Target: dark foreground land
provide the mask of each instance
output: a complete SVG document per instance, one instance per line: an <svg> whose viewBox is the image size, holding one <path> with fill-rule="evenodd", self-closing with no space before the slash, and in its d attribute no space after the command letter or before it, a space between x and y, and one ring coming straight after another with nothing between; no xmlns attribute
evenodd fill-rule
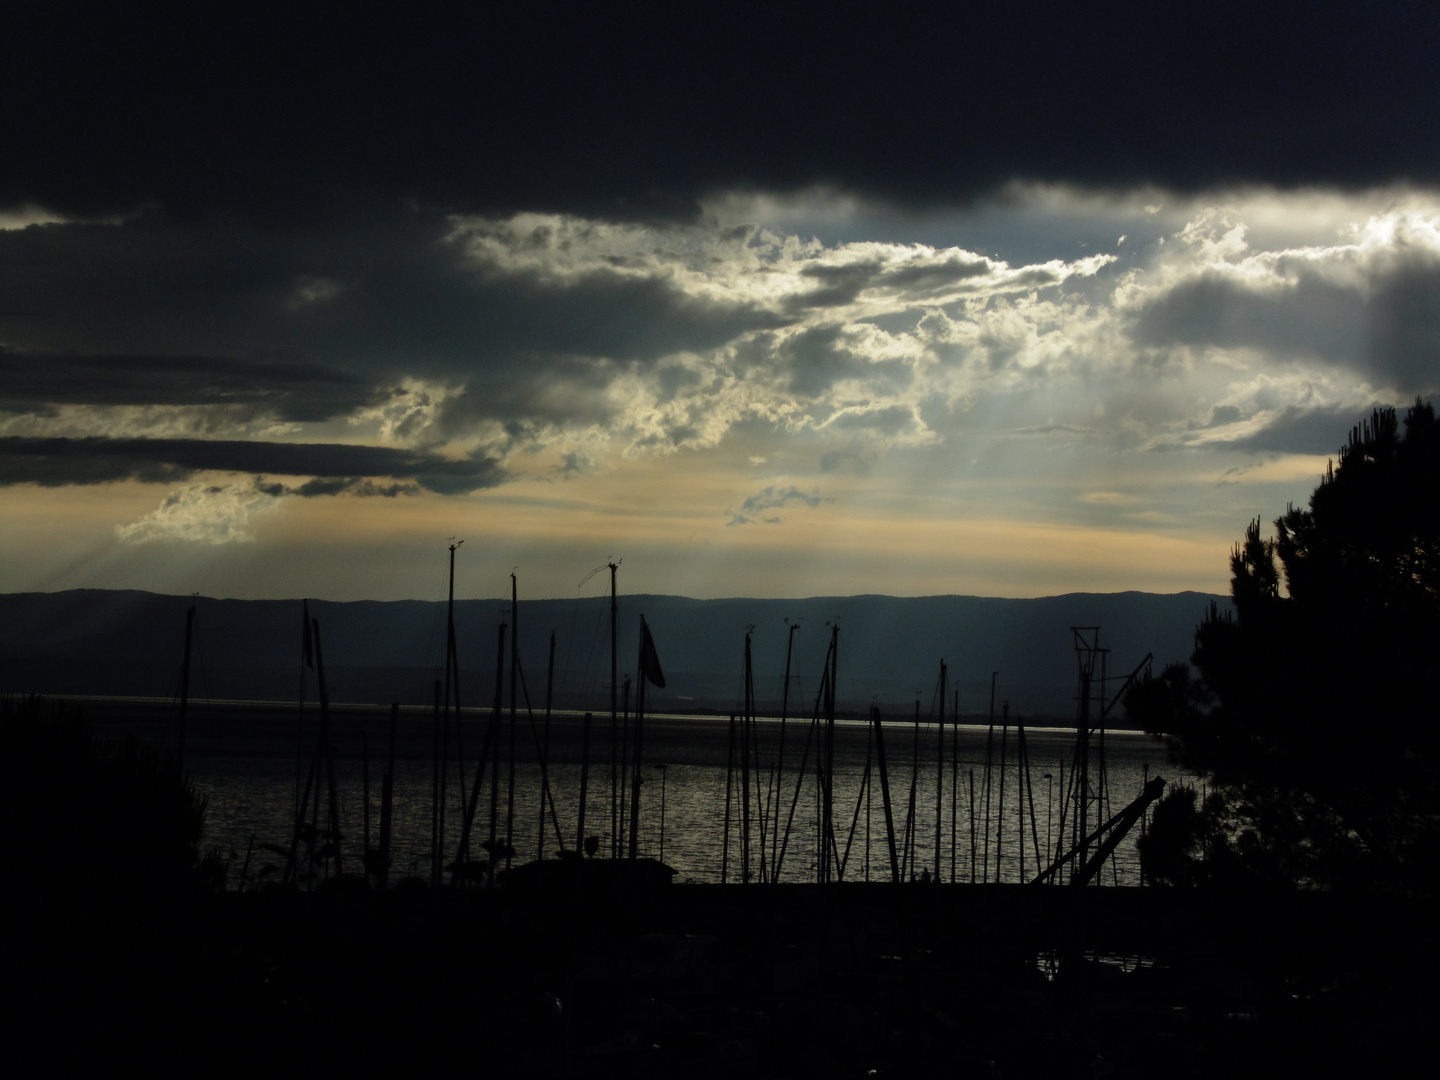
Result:
<svg viewBox="0 0 1440 1080"><path fill-rule="evenodd" d="M158 1074L434 1073L453 1070L502 1076L685 1077L1403 1075L1418 1059L1438 997L1430 977L1438 950L1429 918L1399 902L1346 901L1332 895L1224 898L1154 889L889 884L628 887L614 868L598 864L585 885L457 890L406 880L382 894L343 877L306 893L276 887L246 892L67 890L12 883L4 937L11 1008L5 1015L7 1057L48 1072L132 1063Z"/></svg>

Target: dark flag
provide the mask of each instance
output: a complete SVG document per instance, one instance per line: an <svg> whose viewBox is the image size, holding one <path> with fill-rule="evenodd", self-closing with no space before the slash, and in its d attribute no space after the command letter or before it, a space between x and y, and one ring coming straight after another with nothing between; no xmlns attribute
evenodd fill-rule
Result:
<svg viewBox="0 0 1440 1080"><path fill-rule="evenodd" d="M650 684L663 689L666 684L652 637L647 624L642 615L641 624L641 633L640 668L641 672Z"/></svg>
<svg viewBox="0 0 1440 1080"><path fill-rule="evenodd" d="M308 611L308 600L302 600L303 620L303 629L302 650L304 662L309 669L314 670L314 654L312 626Z"/></svg>

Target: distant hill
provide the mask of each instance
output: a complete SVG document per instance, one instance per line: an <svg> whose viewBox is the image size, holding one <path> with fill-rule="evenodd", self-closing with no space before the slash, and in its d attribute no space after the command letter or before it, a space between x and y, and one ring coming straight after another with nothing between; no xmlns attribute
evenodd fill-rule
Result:
<svg viewBox="0 0 1440 1080"><path fill-rule="evenodd" d="M1167 595L1127 592L1016 599L957 596L697 600L674 596L626 595L619 598L619 674L636 670L639 616L647 617L667 679L667 688L650 692L651 709L733 711L741 701L744 633L752 625L755 687L762 711L779 710L788 632L785 620L800 624L792 663L791 712L811 709L832 623L840 626L838 706L859 712L876 703L888 713L932 710L940 659L946 660L962 714L983 714L989 707L990 672L999 672L996 697L1032 721L1073 719L1078 670L1071 626L1100 627L1113 691L1148 652L1159 665L1190 656L1194 628L1212 601L1227 608L1229 598L1193 592ZM0 594L0 693L173 696L178 688L186 607L198 607L191 695L223 699L294 700L300 689L301 603L169 596L136 591L75 590L55 593ZM443 668L446 612L444 602L309 602L310 613L319 620L332 697L335 701L426 703ZM555 632L555 706L609 710L608 596L521 602L519 643L525 684L537 709L545 702L551 632ZM514 622L503 600L466 600L455 603L463 704L486 705L493 699L498 625ZM313 701L314 676L307 677L307 693Z"/></svg>
<svg viewBox="0 0 1440 1080"><path fill-rule="evenodd" d="M791 711L811 709L829 637L828 624L840 625L839 707L859 711L876 704L889 714L932 709L942 657L963 715L988 711L990 672L999 671L996 698L1030 719L1071 720L1078 672L1071 626L1099 626L1113 688L1150 651L1158 664L1188 658L1195 626L1211 602L1229 605L1224 595L1084 592L1024 601L966 596L830 596L800 600L695 600L677 596L630 595L619 598L619 673L634 675L640 615L649 621L667 679L666 689L650 691L653 710L735 710L742 692L744 633L752 625L756 696L764 711L779 710L789 620L800 625L792 661ZM122 590L74 589L68 592L0 594L0 693L101 694L169 697L178 692L186 607L197 605L192 696L249 700L293 700L300 690L301 600L221 600ZM320 623L333 701L426 703L444 666L445 604L426 600L337 603L311 599L310 612ZM520 657L531 702L543 708L552 631L556 640L554 705L609 710L609 598L593 598L520 601ZM498 624L513 624L507 600L455 600L463 704L480 706L493 700Z"/></svg>

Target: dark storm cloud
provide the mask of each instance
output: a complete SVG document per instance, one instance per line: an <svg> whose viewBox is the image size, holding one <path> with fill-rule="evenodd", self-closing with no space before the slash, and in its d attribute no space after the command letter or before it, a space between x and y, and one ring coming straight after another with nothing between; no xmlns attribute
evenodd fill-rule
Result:
<svg viewBox="0 0 1440 1080"><path fill-rule="evenodd" d="M1276 453L1314 454L1339 454L1338 432L1344 432L1369 411L1337 406L1306 408L1293 406L1282 409L1259 430L1230 440L1211 442L1206 445L1217 448Z"/></svg>
<svg viewBox="0 0 1440 1080"><path fill-rule="evenodd" d="M1183 282L1147 303L1136 316L1131 331L1138 343L1149 346L1178 344L1253 348L1291 356L1312 356L1361 370L1392 383L1403 392L1432 393L1437 384L1435 357L1440 354L1440 263L1432 253L1402 252L1399 258L1358 278L1348 274L1342 283L1327 278L1319 266L1282 267L1287 276L1254 281L1211 270Z"/></svg>
<svg viewBox="0 0 1440 1080"><path fill-rule="evenodd" d="M877 290L891 296L897 295L919 302L937 295L952 296L958 284L990 272L992 265L987 259L957 256L935 262L919 261L888 269L879 260L831 265L820 264L803 267L801 277L818 282L814 290L791 297L787 304L787 310L844 306L853 302L867 291ZM1053 273L1042 271L1043 281L1035 280L1033 271L1024 275L1023 285L1049 284L1058 279Z"/></svg>
<svg viewBox="0 0 1440 1080"><path fill-rule="evenodd" d="M1310 354L1334 361L1355 362L1361 353L1362 299L1354 289L1341 287L1309 273L1293 285L1277 287L1269 281L1257 287L1231 276L1210 272L1182 283L1148 303L1137 316L1132 333L1139 344L1148 346L1179 344L1261 348L1291 354Z"/></svg>
<svg viewBox="0 0 1440 1080"><path fill-rule="evenodd" d="M461 494L498 485L509 478L505 470L492 458L458 460L392 448L337 444L296 444L264 442L175 439L53 438L0 437L0 487L29 482L49 487L96 484L132 479L147 482L177 483L205 470L258 474L311 475L323 482L284 491L303 495L326 495L363 486L367 478L380 477L412 482L441 494ZM362 494L396 494L373 486Z"/></svg>
<svg viewBox="0 0 1440 1080"><path fill-rule="evenodd" d="M349 414L360 408L379 405L392 393L354 375L309 365L247 362L230 358L191 356L84 356L23 353L0 349L0 411L39 412L52 405L112 406L116 405L225 406L290 422L312 422Z"/></svg>
<svg viewBox="0 0 1440 1080"><path fill-rule="evenodd" d="M957 283L988 273L992 267L988 259L956 256L940 262L903 266L887 272L877 283L879 287L898 292L910 298L917 299L942 293L952 293ZM1049 284L1055 280L1055 275L1041 272L1048 280L1040 282L1026 280L1024 284ZM1033 271L1027 277L1034 277Z"/></svg>
<svg viewBox="0 0 1440 1080"><path fill-rule="evenodd" d="M467 210L550 209L613 217L684 217L694 213L696 196L715 187L786 190L824 182L907 205L954 203L1016 177L1104 186L1145 182L1186 190L1237 182L1358 185L1440 179L1440 111L1433 109L1433 60L1440 10L1429 4L1262 5L1211 0L1205 3L882 8L875 5L672 7L659 22L646 6L476 5L435 18L355 6L336 19L333 10L191 7L167 18L113 5L29 4L8 15L0 46L6 168L0 174L0 206L32 201L75 213L126 212L153 202L182 212L237 211L289 220L361 194Z"/></svg>
<svg viewBox="0 0 1440 1080"><path fill-rule="evenodd" d="M327 477L313 479L297 487L257 480L256 489L264 494L274 497L289 495L304 497L331 497L343 494L365 497L379 496L388 498L419 493L420 485L412 483L397 483L386 485L376 485L371 479L360 477Z"/></svg>
<svg viewBox="0 0 1440 1080"><path fill-rule="evenodd" d="M1392 376L1398 389L1406 393L1433 394L1440 385L1440 296L1440 264L1433 258L1410 257L1379 279L1368 306L1367 335L1368 354L1376 367Z"/></svg>
<svg viewBox="0 0 1440 1080"><path fill-rule="evenodd" d="M878 394L900 391L914 381L914 371L907 363L897 360L872 361L858 355L847 346L843 327L836 323L812 327L789 336L775 345L775 356L788 376L789 389L802 397L812 399L823 397L840 381L855 380Z"/></svg>
<svg viewBox="0 0 1440 1080"><path fill-rule="evenodd" d="M521 357L596 355L644 362L677 351L713 348L748 330L783 326L787 320L747 303L721 303L688 296L665 280L601 269L559 280L522 268L507 273L467 255L462 245L445 241L454 226L441 215L368 205L361 216L341 224L321 220L285 233L219 220L191 223L157 212L120 227L97 225L40 226L0 233L0 337L14 349L73 354L215 355L255 358L296 357L305 361L275 364L272 373L283 382L291 372L313 379L318 364L454 378L458 373L488 390L487 376ZM336 397L367 400L372 390L358 378ZM112 364L113 379L146 378L143 372Z"/></svg>
<svg viewBox="0 0 1440 1080"><path fill-rule="evenodd" d="M817 286L811 291L792 297L786 305L793 310L808 308L836 307L850 304L870 285L882 268L880 262L866 262L837 265L820 264L805 266L801 271L802 278L817 281Z"/></svg>
<svg viewBox="0 0 1440 1080"><path fill-rule="evenodd" d="M916 425L915 415L911 407L904 405L896 405L888 407L842 413L829 422L831 427L847 430L867 430L874 431L882 435L892 436L908 430L913 430Z"/></svg>

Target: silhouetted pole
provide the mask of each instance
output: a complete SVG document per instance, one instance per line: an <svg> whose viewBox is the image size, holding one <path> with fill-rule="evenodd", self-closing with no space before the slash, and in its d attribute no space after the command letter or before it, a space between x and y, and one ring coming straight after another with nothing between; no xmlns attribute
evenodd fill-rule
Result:
<svg viewBox="0 0 1440 1080"><path fill-rule="evenodd" d="M440 680L433 681L432 742L432 814L431 843L431 885L436 888L440 884L442 815L441 770L442 729L441 716L441 698L442 686Z"/></svg>
<svg viewBox="0 0 1440 1080"><path fill-rule="evenodd" d="M887 845L893 882L902 882L902 878L895 839L895 833L889 785L888 771L883 738L883 727L878 707L872 706L871 714L875 738L877 766L880 775L883 807L885 816Z"/></svg>
<svg viewBox="0 0 1440 1080"><path fill-rule="evenodd" d="M336 782L333 751L330 735L328 687L324 667L322 642L317 620L312 620L312 627L319 685L322 741L327 772L327 783L331 840L334 845L334 861L336 875L343 873L340 844L338 790Z"/></svg>
<svg viewBox="0 0 1440 1080"><path fill-rule="evenodd" d="M458 849L457 862L468 862L473 824L487 768L493 758L498 761L498 730L501 718L506 625L503 621L498 628L494 691L491 716L478 759L474 783L469 791L469 802L465 809ZM490 830L491 849L495 838L496 818L495 784L492 783ZM493 885L493 849L487 875ZM458 871L452 878L452 885L459 881Z"/></svg>
<svg viewBox="0 0 1440 1080"><path fill-rule="evenodd" d="M754 688L753 667L750 662L750 656L747 648L747 663L745 689L746 707L750 734L748 740L750 752L747 758L752 770L756 795L755 808L758 819L758 844L759 880L763 883L767 881L767 819L769 804L768 794L761 800L761 768L757 721L757 709Z"/></svg>
<svg viewBox="0 0 1440 1080"><path fill-rule="evenodd" d="M448 748L452 698L455 706L457 750L460 742L459 721L458 659L454 613L454 583L456 550L464 540L449 545L446 659L442 710L439 714L436 798L438 810L437 817L437 838L435 846L435 862L432 868L432 884L439 885L442 875L448 778ZM462 784L462 807L465 802L463 788L463 760L457 760L457 767L461 770Z"/></svg>
<svg viewBox="0 0 1440 1080"><path fill-rule="evenodd" d="M619 720L618 704L619 680L618 672L617 581L618 563L609 563L611 591L610 606L610 635L611 657L610 691L611 735L611 799L610 806L611 858L618 857L619 830L618 807L618 768L617 747Z"/></svg>
<svg viewBox="0 0 1440 1080"><path fill-rule="evenodd" d="M641 649L636 696L635 723L635 736L631 785L631 796L628 858L634 860L638 855L638 835L642 779L641 772L643 757L643 741L644 719L647 691L650 681L647 670L646 643L648 632L645 628L642 615Z"/></svg>
<svg viewBox="0 0 1440 1080"><path fill-rule="evenodd" d="M920 763L919 747L920 743L920 703L917 697L914 708L912 735L912 765L907 805L907 813L904 848L902 866L908 878L914 878L918 849L917 836L919 824L917 813L917 798Z"/></svg>
<svg viewBox="0 0 1440 1080"><path fill-rule="evenodd" d="M750 746L751 727L749 714L751 677L751 635L747 632L744 643L744 680L745 694L744 711L741 718L740 748L741 766L741 883L749 883L751 874L750 863Z"/></svg>
<svg viewBox="0 0 1440 1080"><path fill-rule="evenodd" d="M1087 855L1085 840L1088 834L1089 772L1089 717L1091 686L1091 673L1083 669L1080 674L1081 690L1077 731L1077 746L1075 774L1072 783L1076 789L1076 812L1074 822L1075 841L1078 848L1076 860L1072 864L1072 880L1074 880L1075 868L1086 865Z"/></svg>
<svg viewBox="0 0 1440 1080"><path fill-rule="evenodd" d="M1032 845L1036 858L1037 868L1043 861L1038 840L1038 827L1036 819L1034 791L1024 726L1017 712L1019 756L1021 761L1022 775L1029 805ZM1024 880L1023 842L1024 826L1022 810L1021 831L1021 859L1020 880Z"/></svg>
<svg viewBox="0 0 1440 1080"><path fill-rule="evenodd" d="M362 874L368 885L373 857L371 845L370 812L370 782L368 744L368 732L361 730L362 749L362 817L363 821L362 838Z"/></svg>
<svg viewBox="0 0 1440 1080"><path fill-rule="evenodd" d="M976 871L977 842L976 837L976 805L974 768L968 770L969 831L970 849L969 854L970 876L970 883L975 885L977 876Z"/></svg>
<svg viewBox="0 0 1440 1080"><path fill-rule="evenodd" d="M951 728L951 765L950 878L951 882L959 882L957 863L959 779L958 718L958 690L954 692Z"/></svg>
<svg viewBox="0 0 1440 1080"><path fill-rule="evenodd" d="M780 880L782 867L803 787L811 747L814 742L819 719L821 696L817 695L811 722L807 728L807 733L797 774L794 792L779 850L774 865L773 877L776 882ZM823 695L823 686L828 677L828 669L822 672L821 686Z"/></svg>
<svg viewBox="0 0 1440 1080"><path fill-rule="evenodd" d="M778 847L780 839L779 821L783 784L783 766L788 709L789 683L791 679L791 669L794 633L799 628L797 624L790 624L786 619L788 629L787 648L784 679L782 685L782 705L777 753L774 774L775 808L771 866L775 868L774 880L778 881Z"/></svg>
<svg viewBox="0 0 1440 1080"><path fill-rule="evenodd" d="M625 854L625 805L628 800L624 797L629 776L629 686L629 675L626 675L625 680L621 685L621 754L616 771L616 798L614 811L615 817L615 836L612 841L612 849L615 853L615 859Z"/></svg>
<svg viewBox="0 0 1440 1080"><path fill-rule="evenodd" d="M728 883L728 860L730 841L733 779L735 748L735 727L736 715L731 713L727 733L727 757L725 799L722 838L722 884Z"/></svg>
<svg viewBox="0 0 1440 1080"><path fill-rule="evenodd" d="M576 852L584 853L586 806L588 794L588 787L591 739L593 716L592 712L585 712L582 731L581 775L580 780Z"/></svg>
<svg viewBox="0 0 1440 1080"><path fill-rule="evenodd" d="M297 821L303 811L301 792L303 761L303 714L305 694L305 680L307 667L313 670L313 645L308 610L308 601L302 600L302 654L299 685L297 696L297 733L295 762L296 768L294 814ZM288 881L292 868L288 864L284 877Z"/></svg>
<svg viewBox="0 0 1440 1080"><path fill-rule="evenodd" d="M504 644L507 625L502 622L499 632L499 644L497 657L495 702L490 731L487 735L487 749L492 751L491 766L490 815L489 819L488 840L490 847L490 878L493 883L494 863L494 849L498 835L500 736L504 680Z"/></svg>
<svg viewBox="0 0 1440 1080"><path fill-rule="evenodd" d="M998 793L998 806L996 812L996 884L1002 880L1002 861L1005 784L1005 772L1007 761L1008 723L1008 713L1009 705L1008 701L1003 704L1003 714Z"/></svg>
<svg viewBox="0 0 1440 1080"><path fill-rule="evenodd" d="M506 833L505 838L509 846L506 850L505 862L507 870L513 861L509 851L513 851L516 772L516 699L519 667L518 648L519 631L518 624L518 585L516 576L512 571L511 646L511 675L508 738Z"/></svg>
<svg viewBox="0 0 1440 1080"><path fill-rule="evenodd" d="M187 609L182 667L180 708L179 713L179 729L176 762L176 770L183 773L185 749L189 688L191 664L193 627L196 607L192 606Z"/></svg>
<svg viewBox="0 0 1440 1080"><path fill-rule="evenodd" d="M946 676L946 665L942 658L940 665L939 712L937 743L936 800L934 877L937 884L942 880L943 825L943 790L944 768Z"/></svg>
<svg viewBox="0 0 1440 1080"><path fill-rule="evenodd" d="M552 704L554 665L556 646L556 633L552 630L549 643L549 653L547 674L544 732L540 760L542 779L542 794L548 798L548 758ZM537 860L544 860L544 846L546 805L542 798L539 817L539 834L537 846ZM558 831L559 823L557 818L555 825ZM561 846L563 852L563 842Z"/></svg>
<svg viewBox="0 0 1440 1080"><path fill-rule="evenodd" d="M391 843L393 812L393 790L399 703L393 702L390 711L390 729L386 768L382 780L382 786L379 831L379 851L377 873L378 885L381 890L388 888L388 873L391 862Z"/></svg>
<svg viewBox="0 0 1440 1080"><path fill-rule="evenodd" d="M992 682L990 698L983 785L984 820L983 837L983 857L982 880L989 882L989 861L991 818L991 806L995 689L998 672L992 672Z"/></svg>
<svg viewBox="0 0 1440 1080"><path fill-rule="evenodd" d="M820 877L823 882L831 881L832 857L835 847L833 823L833 793L835 722L835 691L838 668L838 625L833 625L828 659L830 671L825 688L824 766L821 789L823 802L821 838Z"/></svg>

